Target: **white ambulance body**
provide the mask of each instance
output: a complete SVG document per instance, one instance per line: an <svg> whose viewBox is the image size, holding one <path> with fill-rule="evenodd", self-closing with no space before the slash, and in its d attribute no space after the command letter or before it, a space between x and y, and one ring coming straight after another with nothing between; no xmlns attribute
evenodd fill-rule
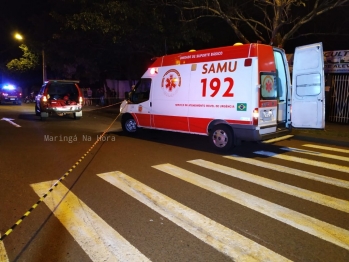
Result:
<svg viewBox="0 0 349 262"><path fill-rule="evenodd" d="M282 49L263 44L251 44L239 45L168 55L156 59L131 92L128 100L123 102L121 109L123 131L134 134L139 128L146 128L205 135L209 136L212 143L218 149L225 150L229 148L239 140L252 141L258 141L280 136L290 131L291 126L299 128L324 128L325 102L324 95L324 69L322 43L317 43L309 46L297 47L294 56L292 93L289 68L285 53Z"/></svg>

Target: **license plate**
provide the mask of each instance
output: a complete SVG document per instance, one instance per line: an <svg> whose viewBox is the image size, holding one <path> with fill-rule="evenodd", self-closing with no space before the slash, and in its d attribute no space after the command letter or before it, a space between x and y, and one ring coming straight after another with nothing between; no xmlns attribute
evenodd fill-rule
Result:
<svg viewBox="0 0 349 262"><path fill-rule="evenodd" d="M15 100L15 98L10 98L10 100Z"/></svg>
<svg viewBox="0 0 349 262"><path fill-rule="evenodd" d="M273 116L273 112L272 111L266 112L264 110L263 114L264 118L269 118Z"/></svg>

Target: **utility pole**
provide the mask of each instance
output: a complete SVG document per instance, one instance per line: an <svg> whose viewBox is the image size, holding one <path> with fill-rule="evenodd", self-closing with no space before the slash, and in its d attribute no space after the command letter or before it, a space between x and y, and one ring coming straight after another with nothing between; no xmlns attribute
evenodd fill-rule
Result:
<svg viewBox="0 0 349 262"><path fill-rule="evenodd" d="M46 80L46 72L45 57L45 52L43 48L42 51L42 68L43 80L43 84Z"/></svg>

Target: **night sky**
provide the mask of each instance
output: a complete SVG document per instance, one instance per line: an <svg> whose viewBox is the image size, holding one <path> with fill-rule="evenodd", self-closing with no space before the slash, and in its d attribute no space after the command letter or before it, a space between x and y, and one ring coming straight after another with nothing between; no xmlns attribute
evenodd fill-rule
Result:
<svg viewBox="0 0 349 262"><path fill-rule="evenodd" d="M14 39L14 35L16 32L20 33L25 36L30 34L31 28L31 24L29 20L29 17L42 11L42 2L46 1L34 0L3 0L0 11L0 33L1 37L0 44L0 58L4 59L6 57L6 53L11 53L15 51L21 53L18 47L20 45L19 41Z"/></svg>

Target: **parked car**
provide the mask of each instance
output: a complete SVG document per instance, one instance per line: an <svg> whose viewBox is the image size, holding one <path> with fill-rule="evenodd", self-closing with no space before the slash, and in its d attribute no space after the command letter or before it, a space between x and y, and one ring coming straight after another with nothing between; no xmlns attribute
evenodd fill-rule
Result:
<svg viewBox="0 0 349 262"><path fill-rule="evenodd" d="M21 92L15 85L9 84L2 84L0 87L0 104L9 103L20 105L21 105L22 101L21 102L22 97L22 93Z"/></svg>
<svg viewBox="0 0 349 262"><path fill-rule="evenodd" d="M46 118L50 115L55 114L59 116L69 115L73 115L74 119L80 119L82 116L83 95L78 83L80 82L72 80L47 80L43 85L38 94L35 98L35 111L36 115L41 117L42 120Z"/></svg>

